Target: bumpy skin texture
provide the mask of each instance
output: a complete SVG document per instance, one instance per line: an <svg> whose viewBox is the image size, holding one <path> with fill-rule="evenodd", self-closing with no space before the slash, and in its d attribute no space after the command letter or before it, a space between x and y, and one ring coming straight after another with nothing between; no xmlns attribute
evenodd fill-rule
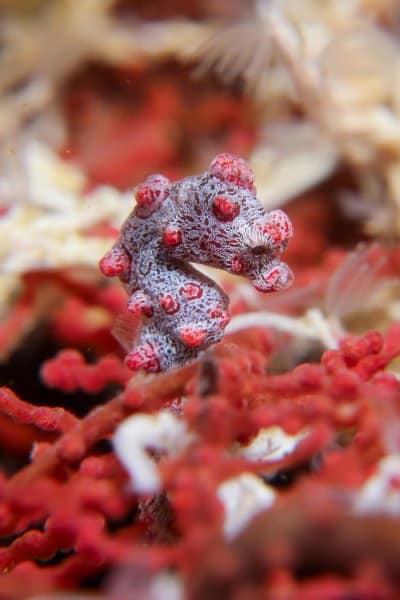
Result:
<svg viewBox="0 0 400 600"><path fill-rule="evenodd" d="M107 276L118 276L125 285L129 295L127 307L130 312L141 315L143 320L140 332L126 358L127 365L133 370L144 369L153 373L181 366L195 359L199 352L220 340L229 321L227 296L214 282L191 266L192 262L219 268L229 272L247 277L260 292L279 291L288 286L292 279L291 270L278 259L292 234L291 222L280 209L266 213L256 197L253 172L244 160L229 154L220 154L212 162L208 171L204 174L172 183L163 175L153 175L136 188L136 207L124 224L119 238L100 263L101 272Z"/></svg>

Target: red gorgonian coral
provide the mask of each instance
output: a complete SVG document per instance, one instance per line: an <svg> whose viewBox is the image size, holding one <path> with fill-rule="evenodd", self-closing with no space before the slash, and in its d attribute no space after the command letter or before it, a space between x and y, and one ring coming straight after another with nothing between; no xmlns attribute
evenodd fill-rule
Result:
<svg viewBox="0 0 400 600"><path fill-rule="evenodd" d="M208 172L173 183L161 175L152 175L136 188L136 208L124 223L119 239L99 263L102 273L107 276L118 276L129 292L128 311L143 318L142 327L127 356L126 363L133 370L144 369L153 373L184 365L197 357L199 352L222 339L224 330L229 321L227 296L213 281L192 267L191 261L248 277L258 291L265 292L279 291L288 286L293 278L290 269L279 258L292 234L291 223L283 211L277 210L267 213L256 198L253 171L243 159L224 152L213 159Z"/></svg>

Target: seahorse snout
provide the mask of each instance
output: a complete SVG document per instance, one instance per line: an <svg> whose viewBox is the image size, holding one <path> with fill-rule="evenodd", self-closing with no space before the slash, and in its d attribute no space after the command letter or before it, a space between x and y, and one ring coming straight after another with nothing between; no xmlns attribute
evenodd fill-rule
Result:
<svg viewBox="0 0 400 600"><path fill-rule="evenodd" d="M294 278L293 273L286 263L280 262L279 263L263 270L251 280L255 288L259 291L264 293L273 292L278 292L289 287L292 283Z"/></svg>

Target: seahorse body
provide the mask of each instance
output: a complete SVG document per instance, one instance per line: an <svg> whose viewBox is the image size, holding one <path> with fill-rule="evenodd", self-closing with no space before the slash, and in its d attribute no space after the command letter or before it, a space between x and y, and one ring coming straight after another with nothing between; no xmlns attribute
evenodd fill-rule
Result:
<svg viewBox="0 0 400 600"><path fill-rule="evenodd" d="M190 263L197 263L219 268L248 278L260 292L279 291L288 286L292 279L291 270L279 258L292 234L291 222L282 210L275 210L267 213L257 199L253 172L244 160L229 154L220 154L212 162L208 172L172 183L163 175L153 175L137 187L135 192L137 205L122 227L120 237L100 262L101 271L107 276L118 276L125 285L129 295L127 306L129 311L142 316L142 327L126 359L127 365L134 370L143 369L154 372L181 366L195 359L200 351L221 340L229 320L227 296L214 281L197 271Z"/></svg>

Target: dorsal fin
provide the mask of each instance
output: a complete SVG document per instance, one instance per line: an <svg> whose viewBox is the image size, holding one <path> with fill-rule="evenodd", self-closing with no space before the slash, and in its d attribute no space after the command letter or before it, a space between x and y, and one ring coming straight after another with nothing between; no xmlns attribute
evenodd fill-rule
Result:
<svg viewBox="0 0 400 600"><path fill-rule="evenodd" d="M125 311L116 317L115 321L111 329L112 336L121 344L125 351L130 352L132 349L134 340L138 331L140 324L140 317L129 312Z"/></svg>

